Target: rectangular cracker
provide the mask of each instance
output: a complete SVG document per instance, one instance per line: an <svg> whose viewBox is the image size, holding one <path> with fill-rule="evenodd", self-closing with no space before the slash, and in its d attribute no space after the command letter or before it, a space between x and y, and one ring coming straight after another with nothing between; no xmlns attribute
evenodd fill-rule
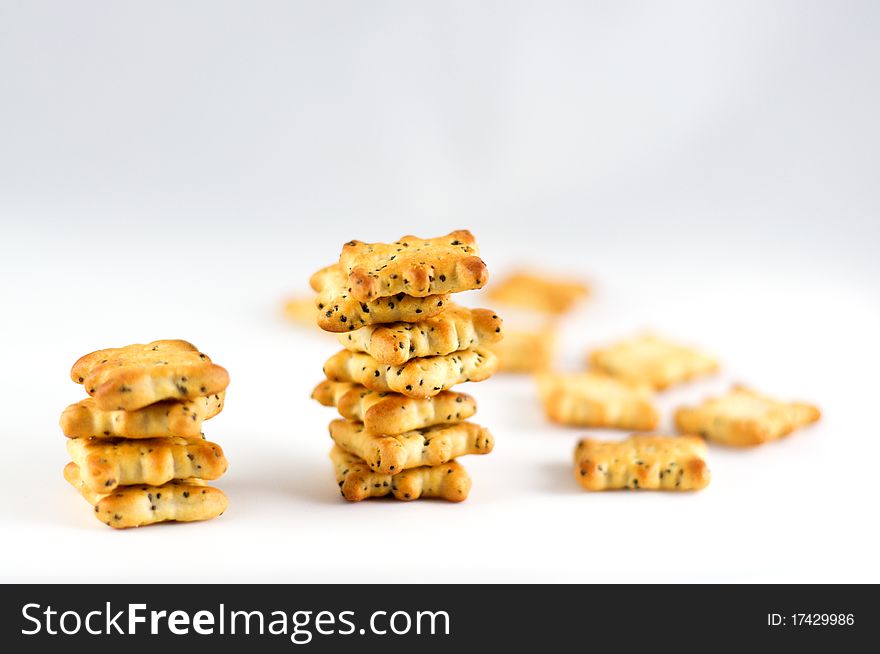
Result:
<svg viewBox="0 0 880 654"><path fill-rule="evenodd" d="M433 397L457 384L472 381L477 382L489 378L497 370L497 357L491 352L483 348L475 348L446 355L427 357L412 360L400 366L382 364L366 354L342 350L328 359L324 366L324 372L328 380L358 383L372 390L383 392L391 391L415 398Z"/></svg>
<svg viewBox="0 0 880 654"><path fill-rule="evenodd" d="M602 441L591 439L582 439L575 449L575 477L586 490L597 491L617 489L668 490L673 491L700 490L709 484L711 476L705 460L707 450L704 440L695 437L634 435L624 441Z"/></svg>
<svg viewBox="0 0 880 654"><path fill-rule="evenodd" d="M225 390L213 395L196 398L190 401L162 401L134 411L107 411L97 408L94 398L87 398L66 408L60 419L60 425L64 435L70 438L116 438L139 439L177 436L181 438L192 439L202 438L201 429L203 421L212 418L222 410L225 397Z"/></svg>
<svg viewBox="0 0 880 654"><path fill-rule="evenodd" d="M535 373L550 368L552 365L556 342L555 334L552 329L548 328L540 331L505 330L502 341L486 346L496 354L499 360L499 372L516 373Z"/></svg>
<svg viewBox="0 0 880 654"><path fill-rule="evenodd" d="M488 430L473 423L465 422L449 426L436 426L395 435L385 435L366 430L363 423L335 419L329 426L330 436L338 446L364 460L374 472L394 475L411 468L440 465L458 457L470 454L489 454L494 446L494 439Z"/></svg>
<svg viewBox="0 0 880 654"><path fill-rule="evenodd" d="M348 350L367 353L382 364L401 365L414 358L449 354L457 351L497 342L502 338L502 320L493 312L487 309L469 309L450 302L446 310L439 315L412 323L401 322L388 324L366 326L345 334L337 334L338 341Z"/></svg>
<svg viewBox="0 0 880 654"><path fill-rule="evenodd" d="M346 275L339 264L333 264L322 269L311 276L310 285L318 294L315 300L318 326L325 331L340 333L351 331L371 324L402 322L414 322L440 314L444 310L449 299L449 294L438 294L425 297L414 297L402 293L369 301L359 301L353 297Z"/></svg>
<svg viewBox="0 0 880 654"><path fill-rule="evenodd" d="M659 391L672 385L715 372L718 368L718 362L711 357L694 349L651 335L643 335L595 350L589 354L589 362L595 369L633 383L648 384Z"/></svg>
<svg viewBox="0 0 880 654"><path fill-rule="evenodd" d="M735 386L724 396L706 399L700 406L692 408L679 408L675 414L676 428L683 433L698 435L718 443L738 447L755 446L784 437L799 428L818 421L822 415L819 408L810 404L799 402L783 402L740 386Z"/></svg>
<svg viewBox="0 0 880 654"><path fill-rule="evenodd" d="M73 381L83 384L99 409L132 411L165 399L191 400L201 396L213 395L225 390L229 382L229 376L225 369L211 362L210 358L188 342L180 340L162 340L144 344L135 344L123 347L100 350L81 357L70 370Z"/></svg>
<svg viewBox="0 0 880 654"><path fill-rule="evenodd" d="M468 230L459 230L440 237L425 239L414 236L405 236L393 243L366 243L355 240L345 243L339 262L348 277L348 284L354 297L362 302L403 293L411 296L422 297L442 293L453 293L481 288L489 278L485 263L478 257L479 249L473 236Z"/></svg>
<svg viewBox="0 0 880 654"><path fill-rule="evenodd" d="M373 472L364 461L334 445L330 453L330 457L335 469L337 482L343 497L349 501L359 501L372 497L381 497L390 495L399 500L408 501L424 498L437 498L453 502L459 502L467 499L471 486L471 480L465 469L458 462L453 461L434 467L413 468L392 476Z"/></svg>
<svg viewBox="0 0 880 654"><path fill-rule="evenodd" d="M151 485L161 485L173 479L184 479L195 477L206 479L217 479L226 471L228 464L220 446L209 441L168 438L132 440L124 439L91 439L75 438L67 441L68 454L79 467L83 482L95 492L109 493L119 486L142 484Z"/></svg>
<svg viewBox="0 0 880 654"><path fill-rule="evenodd" d="M363 423L369 431L389 435L397 434L443 424L454 424L472 417L477 411L476 401L468 394L450 391L442 391L432 398L410 398L397 393L373 391L358 384L325 380L317 385L311 397L325 406L335 406L344 418Z"/></svg>
<svg viewBox="0 0 880 654"><path fill-rule="evenodd" d="M228 500L223 492L198 479L190 479L185 481L174 481L158 486L143 485L119 487L112 494L96 493L81 480L79 467L71 461L64 469L64 477L94 508L95 516L109 526L119 529L142 526L170 521L187 522L208 520L223 515L228 505Z"/></svg>
<svg viewBox="0 0 880 654"><path fill-rule="evenodd" d="M652 394L649 387L633 385L610 376L595 372L573 373L546 373L539 374L538 381L539 393L546 415L552 420L561 424L585 427L637 430L651 430L657 427L659 416L652 402Z"/></svg>
<svg viewBox="0 0 880 654"><path fill-rule="evenodd" d="M589 287L577 279L554 276L523 270L519 270L511 273L501 281L488 287L488 294L491 299L499 303L533 310L554 315L560 315L568 312L583 298L589 294Z"/></svg>

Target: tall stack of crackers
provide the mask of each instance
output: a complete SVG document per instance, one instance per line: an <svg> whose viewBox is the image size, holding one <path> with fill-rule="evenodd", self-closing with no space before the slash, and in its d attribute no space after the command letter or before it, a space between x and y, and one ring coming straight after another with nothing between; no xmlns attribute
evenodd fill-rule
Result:
<svg viewBox="0 0 880 654"><path fill-rule="evenodd" d="M476 401L470 395L450 390L459 383L485 380L497 370L499 360L487 347L502 340L502 320L488 309L471 309L452 303L451 294L480 288L487 282L488 272L472 233L462 229L441 237L426 239L408 235L391 244L351 241L344 246L339 261L315 273L309 283L317 291L318 326L336 334L343 348L324 364L325 379L315 388L312 397L323 405L336 407L342 417L331 422L328 429L334 443L330 455L342 496L350 502L388 495L400 500L439 498L455 502L468 498L472 480L457 458L469 454L488 454L495 444L490 431L467 420L477 412Z"/></svg>
<svg viewBox="0 0 880 654"><path fill-rule="evenodd" d="M223 492L205 482L219 478L227 469L227 461L220 446L204 439L202 423L221 412L229 379L227 371L185 340L164 340L94 351L80 358L71 369L71 379L85 387L89 397L67 407L59 420L72 461L64 468L64 476L94 508L95 517L113 528L128 528L168 521L199 521L217 517L225 511L228 501Z"/></svg>

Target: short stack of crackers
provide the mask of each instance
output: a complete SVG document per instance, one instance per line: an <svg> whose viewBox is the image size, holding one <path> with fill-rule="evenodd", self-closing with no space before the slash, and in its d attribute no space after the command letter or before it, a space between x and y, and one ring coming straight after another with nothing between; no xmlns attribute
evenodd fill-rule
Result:
<svg viewBox="0 0 880 654"><path fill-rule="evenodd" d="M225 511L228 500L222 491L205 483L218 478L227 471L227 461L220 446L204 439L202 423L221 412L229 379L227 371L185 340L164 340L94 351L80 358L71 369L71 379L85 387L89 397L67 407L59 420L72 461L64 468L64 476L94 508L95 517L113 528L128 528L168 521L199 521L217 517Z"/></svg>
<svg viewBox="0 0 880 654"><path fill-rule="evenodd" d="M437 238L404 237L393 243L347 242L338 262L315 273L310 281L317 294L318 324L324 330L336 333L343 349L331 357L324 366L325 379L315 388L312 397L325 406L335 406L342 417L330 423L329 430L334 443L330 455L342 495L349 502L388 495L400 500L439 498L455 502L468 498L472 479L456 458L470 454L487 454L493 450L494 439L488 430L468 420L478 408L472 396L451 390L458 383L484 381L498 369L497 357L486 347L502 339L501 319L491 310L466 308L452 303L451 294L481 288L489 277L472 233L462 230Z"/></svg>

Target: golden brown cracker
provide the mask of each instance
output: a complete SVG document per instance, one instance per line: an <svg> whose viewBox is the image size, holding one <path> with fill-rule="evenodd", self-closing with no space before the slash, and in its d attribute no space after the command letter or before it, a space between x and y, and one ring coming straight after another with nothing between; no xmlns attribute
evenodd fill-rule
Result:
<svg viewBox="0 0 880 654"><path fill-rule="evenodd" d="M196 477L204 479L217 479L226 471L228 464L221 448L214 443L202 440L193 441L177 438L166 438L131 440L125 439L91 439L75 438L67 441L68 454L79 467L82 481L94 491L106 493L112 491L118 486L142 484L151 485L160 485L172 480Z"/></svg>
<svg viewBox="0 0 880 654"><path fill-rule="evenodd" d="M707 449L705 444L700 438L684 436L679 437L671 436L634 435L623 441L601 441L593 439L582 439L575 449L575 477L584 488L591 491L619 489L669 490L674 491L699 490L706 487L710 481L710 473L705 460Z"/></svg>
<svg viewBox="0 0 880 654"><path fill-rule="evenodd" d="M347 275L352 295L361 302L403 293L411 296L422 297L444 293L453 293L481 288L489 278L485 263L478 257L479 251L473 235L468 230L459 230L440 237L425 239L414 236L405 236L393 243L365 243L354 239L344 246L339 262Z"/></svg>
<svg viewBox="0 0 880 654"><path fill-rule="evenodd" d="M370 432L386 434L397 434L443 424L454 424L465 420L476 414L476 401L468 394L450 391L442 391L432 398L411 398L397 393L373 391L358 384L325 380L317 385L311 397L325 406L335 406L343 417L349 420L362 422Z"/></svg>
<svg viewBox="0 0 880 654"><path fill-rule="evenodd" d="M402 293L369 301L360 301L353 297L346 275L338 263L326 267L313 274L310 280L311 287L318 293L315 303L318 326L323 330L337 333L348 332L368 325L401 322L414 322L437 315L444 311L449 300L449 294L430 295L426 297L414 297Z"/></svg>
<svg viewBox="0 0 880 654"><path fill-rule="evenodd" d="M189 439L202 438L201 429L203 421L213 417L222 410L225 397L225 390L216 394L181 402L171 400L159 402L133 411L105 411L97 407L94 398L88 398L67 407L61 416L60 425L65 436L72 438L117 438L138 439L176 436Z"/></svg>
<svg viewBox="0 0 880 654"><path fill-rule="evenodd" d="M569 373L544 372L538 376L539 395L549 419L562 424L585 427L642 430L653 430L660 419L652 402L650 387L633 385L610 376L595 372Z"/></svg>
<svg viewBox="0 0 880 654"><path fill-rule="evenodd" d="M469 381L482 381L492 375L497 369L497 356L484 348L475 348L441 356L434 356L411 360L400 366L382 364L366 354L342 350L328 359L324 366L324 372L328 380L358 383L372 390L383 392L391 391L415 398L432 397L457 384Z"/></svg>
<svg viewBox="0 0 880 654"><path fill-rule="evenodd" d="M651 335L643 335L595 350L589 354L589 362L596 369L631 382L649 384L654 388L660 390L681 382L714 372L718 369L718 362L709 356L694 349Z"/></svg>
<svg viewBox="0 0 880 654"><path fill-rule="evenodd" d="M523 270L513 272L499 282L488 287L488 294L491 299L501 304L520 307L555 315L567 313L583 298L589 294L589 287L584 283L576 279Z"/></svg>
<svg viewBox="0 0 880 654"><path fill-rule="evenodd" d="M404 470L424 466L435 466L467 454L489 454L494 446L494 439L488 430L473 423L465 422L448 426L442 425L395 435L380 434L367 430L362 423L336 419L329 426L331 437L338 446L364 460L374 472L395 475Z"/></svg>
<svg viewBox="0 0 880 654"><path fill-rule="evenodd" d="M366 326L345 334L338 334L337 338L344 347L352 351L367 353L380 363L396 365L401 365L414 358L449 354L457 351L498 342L502 337L502 320L493 312L487 309L469 309L450 302L447 309L439 315L412 323L403 322Z"/></svg>
<svg viewBox="0 0 880 654"><path fill-rule="evenodd" d="M188 342L180 340L163 340L149 343L100 350L81 357L72 368L71 377L75 382L83 384L99 409L132 411L165 399L189 400L222 392L229 384L229 376L225 369L211 362L210 358Z"/></svg>
<svg viewBox="0 0 880 654"><path fill-rule="evenodd" d="M487 346L499 359L498 372L515 373L535 373L550 368L552 365L556 342L555 333L550 327L539 331L529 331L514 329L505 329L504 338L500 341Z"/></svg>
<svg viewBox="0 0 880 654"><path fill-rule="evenodd" d="M218 489L207 485L201 480L174 481L158 486L142 485L119 487L109 494L97 493L82 481L79 467L71 461L64 469L65 479L80 492L87 501L93 505L95 516L107 525L118 529L143 526L168 521L185 522L209 520L222 514L228 506L228 500L224 493Z"/></svg>
<svg viewBox="0 0 880 654"><path fill-rule="evenodd" d="M330 453L341 494L347 501L359 501L372 497L381 497L390 495L399 500L408 501L424 498L438 498L453 502L459 502L467 499L471 486L471 480L464 468L455 460L438 466L415 468L404 471L396 475L389 475L373 472L366 462L334 445Z"/></svg>
<svg viewBox="0 0 880 654"><path fill-rule="evenodd" d="M732 446L743 447L755 446L784 437L798 428L819 421L821 414L817 406L800 402L783 402L743 387L734 387L731 391L720 397L707 399L698 407L677 409L675 416L676 428L683 433L699 435L712 441Z"/></svg>

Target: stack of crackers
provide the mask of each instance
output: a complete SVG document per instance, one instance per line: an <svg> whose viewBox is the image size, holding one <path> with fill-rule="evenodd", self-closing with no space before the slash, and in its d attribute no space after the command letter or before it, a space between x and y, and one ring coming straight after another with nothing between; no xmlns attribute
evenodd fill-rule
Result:
<svg viewBox="0 0 880 654"><path fill-rule="evenodd" d="M72 461L64 468L64 476L94 507L95 517L114 528L135 527L167 521L197 521L215 518L224 512L228 502L223 492L205 483L218 478L227 471L227 461L219 445L206 440L201 430L203 421L212 418L222 410L229 378L228 373L187 341L165 340L101 350L82 356L71 369L71 379L85 387L89 397L67 407L59 420Z"/></svg>
<svg viewBox="0 0 880 654"><path fill-rule="evenodd" d="M351 501L389 495L402 501L434 497L456 502L466 499L472 484L469 475L455 459L466 454L488 454L495 444L489 430L466 420L476 413L476 401L469 395L451 390L458 383L485 380L497 370L497 357L486 347L501 340L501 319L491 310L466 308L452 303L451 294L483 287L489 276L472 233L462 230L429 240L408 235L391 244L354 241L345 244L338 262L315 273L310 282L317 294L318 325L325 330L336 333L343 349L331 357L324 366L325 379L315 388L312 397L325 406L335 406L342 417L328 426L334 445L330 454L342 496Z"/></svg>

